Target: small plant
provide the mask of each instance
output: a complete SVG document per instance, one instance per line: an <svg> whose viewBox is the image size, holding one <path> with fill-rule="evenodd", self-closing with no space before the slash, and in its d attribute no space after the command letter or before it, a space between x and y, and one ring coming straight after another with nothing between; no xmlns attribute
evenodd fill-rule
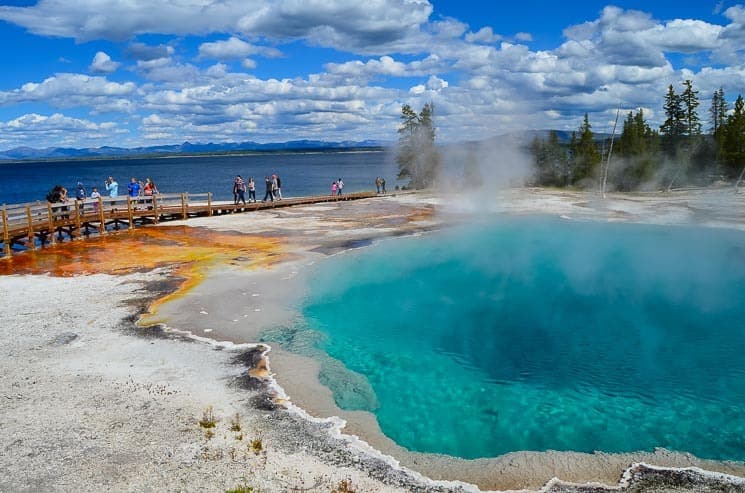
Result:
<svg viewBox="0 0 745 493"><path fill-rule="evenodd" d="M240 432L241 430L240 417L239 413L236 413L234 417L231 419L231 423L230 430L236 432Z"/></svg>
<svg viewBox="0 0 745 493"><path fill-rule="evenodd" d="M199 422L200 426L207 429L216 427L216 419L213 412L213 408L210 404L203 413L202 419Z"/></svg>
<svg viewBox="0 0 745 493"><path fill-rule="evenodd" d="M209 440L213 438L215 434L213 430L208 428L205 432L205 437L208 441Z"/></svg>
<svg viewBox="0 0 745 493"><path fill-rule="evenodd" d="M241 441L243 440L243 433L240 433L235 436L235 438L236 440Z"/></svg>
<svg viewBox="0 0 745 493"><path fill-rule="evenodd" d="M341 481L336 487L331 490L331 493L355 493L355 491L351 479L346 479Z"/></svg>
<svg viewBox="0 0 745 493"><path fill-rule="evenodd" d="M254 491L251 487L244 485L240 486L237 487L228 490L227 489L225 493L251 493Z"/></svg>
<svg viewBox="0 0 745 493"><path fill-rule="evenodd" d="M258 455L263 449L263 445L261 439L255 439L250 442L250 447L251 451Z"/></svg>

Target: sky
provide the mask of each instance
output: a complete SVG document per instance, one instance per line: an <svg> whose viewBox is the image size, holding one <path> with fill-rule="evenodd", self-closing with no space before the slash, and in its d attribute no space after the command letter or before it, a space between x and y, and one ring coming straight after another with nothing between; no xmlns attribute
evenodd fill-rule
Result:
<svg viewBox="0 0 745 493"><path fill-rule="evenodd" d="M686 79L691 79L702 103L698 111L706 129L711 93L722 87L730 103L745 91L745 4L723 1L642 1L594 2L447 0L75 0L0 0L0 151L20 147L134 147L187 142L282 142L301 139L333 141L396 140L402 104L418 110L427 102L434 103L438 142L446 143L480 139L527 129L576 130L587 112L594 132L610 132L618 107L624 113L642 109L653 128L664 121L663 98L671 83L679 94Z"/></svg>

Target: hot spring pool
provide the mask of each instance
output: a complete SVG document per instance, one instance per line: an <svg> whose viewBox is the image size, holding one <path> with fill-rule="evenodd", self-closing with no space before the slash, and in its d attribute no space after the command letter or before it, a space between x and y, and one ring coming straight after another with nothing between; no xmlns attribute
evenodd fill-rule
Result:
<svg viewBox="0 0 745 493"><path fill-rule="evenodd" d="M304 300L302 329L314 346L328 355L320 376L341 408L374 412L385 434L409 450L446 454L466 458L488 457L519 450L557 450L625 452L664 448L690 452L702 458L745 460L745 233L732 230L566 221L543 217L522 217L457 227L421 237L388 240L323 261L311 278L308 297Z"/></svg>

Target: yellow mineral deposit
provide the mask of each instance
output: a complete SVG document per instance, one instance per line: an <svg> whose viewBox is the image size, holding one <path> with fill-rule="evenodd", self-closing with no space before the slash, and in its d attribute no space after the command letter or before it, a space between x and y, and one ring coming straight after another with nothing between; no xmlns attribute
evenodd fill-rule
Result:
<svg viewBox="0 0 745 493"><path fill-rule="evenodd" d="M79 241L61 243L15 255L0 262L0 275L21 274L44 274L63 277L104 273L114 275L150 270L161 267L173 268L173 276L183 280L175 292L155 302L150 311L168 299L181 295L199 283L209 269L222 265L231 265L246 268L267 267L282 259L282 241L275 237L209 230L184 226L162 226L155 228L145 228Z"/></svg>

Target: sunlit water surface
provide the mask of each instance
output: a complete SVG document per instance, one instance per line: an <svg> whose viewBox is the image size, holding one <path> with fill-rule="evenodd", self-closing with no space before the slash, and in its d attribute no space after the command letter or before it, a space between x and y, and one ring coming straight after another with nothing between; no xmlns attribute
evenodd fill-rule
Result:
<svg viewBox="0 0 745 493"><path fill-rule="evenodd" d="M486 457L519 450L636 451L664 447L708 458L745 460L745 234L733 230L574 222L542 217L524 217L463 226L426 236L389 240L329 259L317 266L303 307L304 321L293 329L295 342L305 339L308 353L316 352L323 361L321 378L342 408L374 411L385 434L409 450L439 453L467 458Z"/></svg>

